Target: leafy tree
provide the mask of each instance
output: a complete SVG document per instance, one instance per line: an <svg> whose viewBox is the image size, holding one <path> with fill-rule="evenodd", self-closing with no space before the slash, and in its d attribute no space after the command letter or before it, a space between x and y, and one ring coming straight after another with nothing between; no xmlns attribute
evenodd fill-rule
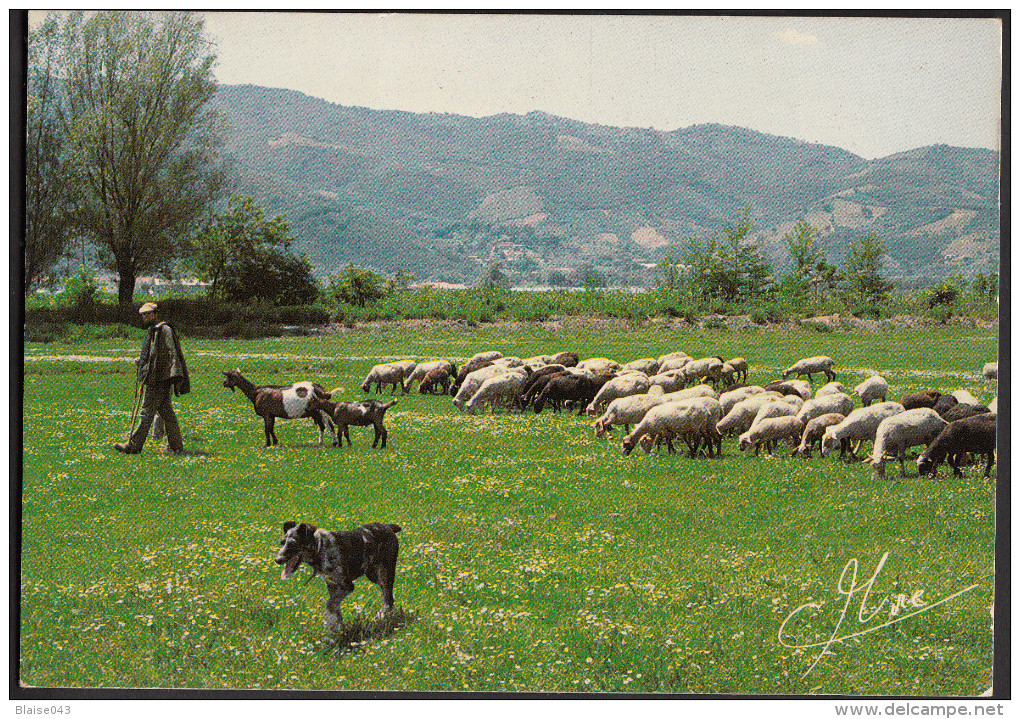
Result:
<svg viewBox="0 0 1020 719"><path fill-rule="evenodd" d="M722 300L726 302L739 302L771 291L772 266L755 242L748 241L747 236L751 226L748 208L739 220L724 225L724 238L714 236L702 242L696 238L689 240L681 261L689 267L688 286L694 298Z"/></svg>
<svg viewBox="0 0 1020 719"><path fill-rule="evenodd" d="M659 288L670 291L678 290L682 286L684 279L684 268L679 259L674 257L672 254L667 254L657 266L656 271L656 283Z"/></svg>
<svg viewBox="0 0 1020 719"><path fill-rule="evenodd" d="M801 218L784 238L793 261L793 269L783 280L781 288L785 294L802 299L812 290L818 292L833 289L839 280L837 268L828 263L816 243L817 231L805 218Z"/></svg>
<svg viewBox="0 0 1020 719"><path fill-rule="evenodd" d="M224 168L217 162L222 141L221 118L206 106L216 88L212 70L215 57L203 33L203 21L199 16L183 13L99 12L69 14L64 31L64 127L80 181L82 200L76 217L78 228L96 242L105 265L119 274L118 297L122 305L132 300L137 275L167 269L179 255L184 238L218 194L225 177Z"/></svg>
<svg viewBox="0 0 1020 719"><path fill-rule="evenodd" d="M894 285L881 277L881 257L885 250L884 244L872 235L867 235L858 242L851 246L849 253L844 261L844 277L848 293L866 302L885 303Z"/></svg>
<svg viewBox="0 0 1020 719"><path fill-rule="evenodd" d="M502 262L497 262L493 264L479 277L477 286L482 289L511 289L511 283L502 270Z"/></svg>
<svg viewBox="0 0 1020 719"><path fill-rule="evenodd" d="M988 301L995 301L998 296L998 277L997 273L990 273L986 276L984 273L978 273L973 282L970 289L973 295L979 300L983 302Z"/></svg>
<svg viewBox="0 0 1020 719"><path fill-rule="evenodd" d="M192 236L185 252L184 266L199 279L210 283L209 296L215 298L220 294L222 279L232 265L258 255L267 247L281 247L287 251L292 241L289 223L281 216L267 220L263 209L250 197L235 197L230 198L226 212L211 215Z"/></svg>
<svg viewBox="0 0 1020 719"><path fill-rule="evenodd" d="M61 65L60 28L58 15L50 13L39 27L29 29L27 49L26 148L25 161L25 220L23 292L27 292L54 268L66 254L68 243L73 234L72 216L78 184L70 178L71 168L67 152L67 139L61 128L61 102L59 73Z"/></svg>
<svg viewBox="0 0 1020 719"><path fill-rule="evenodd" d="M384 297L391 291L383 277L369 270L349 264L340 277L329 276L330 281L327 291L327 295L337 300L353 305L363 307Z"/></svg>
<svg viewBox="0 0 1020 719"><path fill-rule="evenodd" d="M306 256L296 256L278 248L263 246L228 265L221 279L223 298L229 301L239 303L262 299L276 305L294 305L315 303L320 297L320 286L314 275L311 263Z"/></svg>

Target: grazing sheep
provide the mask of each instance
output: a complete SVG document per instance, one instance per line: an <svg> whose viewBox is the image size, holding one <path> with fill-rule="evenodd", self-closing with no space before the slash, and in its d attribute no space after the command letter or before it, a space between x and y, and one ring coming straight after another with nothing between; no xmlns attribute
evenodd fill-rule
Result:
<svg viewBox="0 0 1020 719"><path fill-rule="evenodd" d="M811 457L811 451L816 443L820 443L826 429L843 421L846 417L840 413L829 413L811 419L804 427L799 446L793 452L793 456Z"/></svg>
<svg viewBox="0 0 1020 719"><path fill-rule="evenodd" d="M587 405L592 401L602 387L613 378L611 374L593 375L572 374L569 371L561 375L552 375L545 386L532 403L535 413L540 413L547 403L552 405L554 411L559 411L564 402L572 402L580 406L579 415L583 414Z"/></svg>
<svg viewBox="0 0 1020 719"><path fill-rule="evenodd" d="M575 367L579 362L579 358L577 354L573 352L568 351L566 352L562 352L554 356L550 364L561 364L567 367Z"/></svg>
<svg viewBox="0 0 1020 719"><path fill-rule="evenodd" d="M605 358L590 358L576 364L577 368L586 369L596 374L608 371L617 371L621 368L620 364L612 360Z"/></svg>
<svg viewBox="0 0 1020 719"><path fill-rule="evenodd" d="M838 443L841 449L839 458L844 459L848 451L854 461L859 459L857 454L863 441L873 441L879 424L886 418L905 411L902 404L895 402L882 402L863 408L853 409L842 422L827 429L823 436L821 446L821 456L827 456ZM855 440L857 444L851 450L850 446Z"/></svg>
<svg viewBox="0 0 1020 719"><path fill-rule="evenodd" d="M591 416L595 416L615 398L647 393L651 385L647 376L640 373L630 373L622 376L615 377L602 386L585 410Z"/></svg>
<svg viewBox="0 0 1020 719"><path fill-rule="evenodd" d="M957 399L960 404L981 405L982 403L968 391L963 389L956 390L950 395Z"/></svg>
<svg viewBox="0 0 1020 719"><path fill-rule="evenodd" d="M456 376L457 370L456 365L448 359L438 359L418 364L409 375L407 375L403 383L403 389L404 393L410 392L413 382L421 382L426 376L430 372L435 369L442 368L446 369L448 375Z"/></svg>
<svg viewBox="0 0 1020 719"><path fill-rule="evenodd" d="M459 410L463 411L467 403L478 389L480 388L483 382L491 377L512 371L504 366L493 364L470 373L464 380L454 398L453 403Z"/></svg>
<svg viewBox="0 0 1020 719"><path fill-rule="evenodd" d="M454 395L459 390L467 375L479 369L490 366L494 364L492 360L471 360L466 363L457 371L455 379L451 387L450 392Z"/></svg>
<svg viewBox="0 0 1020 719"><path fill-rule="evenodd" d="M755 456L758 456L761 445L765 444L767 453L773 454L778 443L783 440L796 444L802 433L804 425L797 416L788 415L762 419L739 437L739 447L741 451L745 451L753 445L755 449Z"/></svg>
<svg viewBox="0 0 1020 719"><path fill-rule="evenodd" d="M723 408L724 412L728 413L738 402L753 395L767 392L763 387L752 385L736 389L731 389L719 395L719 400Z"/></svg>
<svg viewBox="0 0 1020 719"><path fill-rule="evenodd" d="M723 364L722 360L717 357L708 357L691 361L685 364L680 370L686 384L695 380L711 381L714 386L718 383Z"/></svg>
<svg viewBox="0 0 1020 719"><path fill-rule="evenodd" d="M787 369L783 371L781 375L783 380L795 374L799 377L807 374L809 383L813 381L812 376L816 373L824 373L829 382L835 380L836 375L832 368L835 362L830 358L823 355L814 357L802 359Z"/></svg>
<svg viewBox="0 0 1020 719"><path fill-rule="evenodd" d="M796 379L792 380L778 380L768 383L763 387L768 391L774 391L784 395L792 395L796 394L806 401L812 398L813 392L811 384L805 380Z"/></svg>
<svg viewBox="0 0 1020 719"><path fill-rule="evenodd" d="M683 378L678 370L671 370L664 373L661 373L650 376L649 380L652 386L659 386L667 393L678 391L682 389L684 383Z"/></svg>
<svg viewBox="0 0 1020 719"><path fill-rule="evenodd" d="M805 402L798 415L804 424L821 415L831 413L837 413L847 416L854 410L853 400L848 394L828 394Z"/></svg>
<svg viewBox="0 0 1020 719"><path fill-rule="evenodd" d="M959 459L962 454L968 453L984 455L987 463L983 477L988 477L995 458L996 444L996 414L985 413L968 418L950 422L921 455L917 461L920 475L934 478L941 463L947 459L956 477L962 478L962 471L959 466Z"/></svg>
<svg viewBox="0 0 1020 719"><path fill-rule="evenodd" d="M644 436L658 437L665 441L671 454L675 452L672 442L673 438L680 438L687 442L692 459L696 454L696 444L705 433L707 424L712 422L712 414L709 409L701 405L684 402L670 402L651 407L633 431L623 439L622 450L625 456L630 454ZM650 445L641 445L647 452Z"/></svg>
<svg viewBox="0 0 1020 719"><path fill-rule="evenodd" d="M375 383L376 387L376 394L381 393L383 385L391 385L391 395L395 394L396 388L399 386L403 387L403 380L406 375L405 371L406 367L393 363L384 363L373 366L361 386L363 392L369 392L371 384Z"/></svg>
<svg viewBox="0 0 1020 719"><path fill-rule="evenodd" d="M861 398L862 403L865 407L877 400L882 402L886 401L889 389L888 382L882 377L878 375L874 375L869 377L855 387L854 391L857 396Z"/></svg>
<svg viewBox="0 0 1020 719"><path fill-rule="evenodd" d="M525 365L524 361L518 357L514 356L506 356L493 360L494 364L501 365L511 369L522 367Z"/></svg>
<svg viewBox="0 0 1020 719"><path fill-rule="evenodd" d="M451 381L450 372L447 367L438 367L428 372L422 379L419 388L419 394L435 394L437 389L442 390L438 393L444 395L448 393Z"/></svg>
<svg viewBox="0 0 1020 719"><path fill-rule="evenodd" d="M733 368L735 377L739 377L741 381L746 382L748 377L748 363L746 359L741 357L737 357L729 360L725 363Z"/></svg>
<svg viewBox="0 0 1020 719"><path fill-rule="evenodd" d="M523 360L525 366L531 366L535 369L547 365L552 364L554 361L553 357L549 355L540 355Z"/></svg>
<svg viewBox="0 0 1020 719"><path fill-rule="evenodd" d="M505 407L508 412L515 407L519 407L521 392L526 378L522 372L510 371L498 374L485 380L467 403L465 407L466 411L473 414L487 403L494 413L498 407Z"/></svg>
<svg viewBox="0 0 1020 719"><path fill-rule="evenodd" d="M718 401L719 396L707 385L695 385L695 386L685 389L663 394L664 401L681 401L698 397L707 397Z"/></svg>
<svg viewBox="0 0 1020 719"><path fill-rule="evenodd" d="M693 360L688 356L681 353L675 356L665 356L665 359L660 358L660 364L658 370L659 374L669 371L682 369Z"/></svg>
<svg viewBox="0 0 1020 719"><path fill-rule="evenodd" d="M474 354L468 361L470 362L479 361L494 361L503 357L502 353L498 351L485 351Z"/></svg>
<svg viewBox="0 0 1020 719"><path fill-rule="evenodd" d="M883 478L885 474L884 466L887 456L895 457L899 462L902 476L906 476L904 465L906 450L914 446L930 444L948 424L931 408L917 408L899 413L882 420L877 429L870 464L875 470L878 477Z"/></svg>
<svg viewBox="0 0 1020 719"><path fill-rule="evenodd" d="M637 370L649 376L656 374L658 370L659 364L658 360L651 358L643 358L626 363L621 368L621 372L626 372L630 370Z"/></svg>
<svg viewBox="0 0 1020 719"><path fill-rule="evenodd" d="M674 359L681 358L691 359L689 355L682 351L675 351L663 355L658 358L660 365L666 361Z"/></svg>
<svg viewBox="0 0 1020 719"><path fill-rule="evenodd" d="M798 408L783 401L765 403L760 407L754 418L748 431L753 431L757 424L766 419L798 415Z"/></svg>
<svg viewBox="0 0 1020 719"><path fill-rule="evenodd" d="M650 408L663 403L663 394L639 394L615 399L610 402L603 415L596 420L593 425L596 437L600 438L608 433L614 425L623 425L626 431L630 432L630 425L637 425Z"/></svg>
<svg viewBox="0 0 1020 719"><path fill-rule="evenodd" d="M958 399L954 396L950 394L942 394L932 407L940 416L944 416L947 412L960 404Z"/></svg>
<svg viewBox="0 0 1020 719"><path fill-rule="evenodd" d="M780 401L779 397L767 394L757 394L740 401L717 422L716 429L723 435L739 435L749 430L759 410L763 404Z"/></svg>
<svg viewBox="0 0 1020 719"><path fill-rule="evenodd" d="M934 390L924 390L924 391L907 395L901 398L900 402L906 410L924 407L933 408L938 400L941 396L941 392Z"/></svg>
<svg viewBox="0 0 1020 719"><path fill-rule="evenodd" d="M843 394L848 395L850 394L846 387L840 382L830 382L818 389L815 393L814 397L817 398L831 394Z"/></svg>
<svg viewBox="0 0 1020 719"><path fill-rule="evenodd" d="M553 363L533 370L528 376L522 394L526 396L533 386L543 377L558 373L564 372L567 368L563 364Z"/></svg>
<svg viewBox="0 0 1020 719"><path fill-rule="evenodd" d="M958 404L943 413L939 414L946 422L950 422L982 414L994 412L991 407L979 405L962 404Z"/></svg>

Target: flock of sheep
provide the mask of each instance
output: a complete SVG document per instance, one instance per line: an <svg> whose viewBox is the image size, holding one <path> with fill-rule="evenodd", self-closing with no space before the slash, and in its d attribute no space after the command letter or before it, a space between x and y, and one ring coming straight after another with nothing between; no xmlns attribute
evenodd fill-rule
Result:
<svg viewBox="0 0 1020 719"><path fill-rule="evenodd" d="M821 356L804 359L783 371L780 378L762 385L747 385L748 363L743 357L724 361L720 356L695 359L680 351L621 364L606 358L580 359L572 352L521 359L492 351L477 354L459 368L447 358L422 363L406 360L373 366L361 389L409 393L417 381L419 393L453 394L453 403L459 410L474 413L484 409L541 412L547 407L557 412L567 408L594 418L595 435L601 437L620 425L628 432L621 442L625 456L639 445L646 454L662 444L674 453L674 441L684 441L692 458L702 450L709 456L721 456L723 437L737 437L740 450L775 452L781 442L790 444L794 456L810 457L817 444L823 457L839 446L841 459L856 461L863 442L873 443L870 464L881 478L887 460L899 460L902 476L908 448L926 446L917 461L921 475L934 476L940 463L947 460L957 476L962 476L960 465L975 454L986 458L986 478L994 462L997 398L986 407L964 389L948 394L931 389L888 401L889 384L881 376L870 376L851 390L835 380L833 359ZM997 362L983 366L985 381L997 381ZM813 377L823 374L828 382L814 392ZM863 406L854 408L855 396Z"/></svg>

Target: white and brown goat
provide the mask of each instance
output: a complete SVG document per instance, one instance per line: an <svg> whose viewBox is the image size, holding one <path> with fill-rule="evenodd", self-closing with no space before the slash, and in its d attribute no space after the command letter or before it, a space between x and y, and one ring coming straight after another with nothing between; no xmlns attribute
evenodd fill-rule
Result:
<svg viewBox="0 0 1020 719"><path fill-rule="evenodd" d="M225 377L223 386L233 390L240 389L252 403L256 414L264 419L266 442L267 447L279 444L275 431L275 420L308 417L314 421L319 430L319 443L322 444L325 428L329 429L335 444L336 440L336 432L332 421L327 413L309 405L316 400L328 400L331 396L322 386L311 382L300 382L289 385L267 385L257 386L242 376L239 369L221 372Z"/></svg>

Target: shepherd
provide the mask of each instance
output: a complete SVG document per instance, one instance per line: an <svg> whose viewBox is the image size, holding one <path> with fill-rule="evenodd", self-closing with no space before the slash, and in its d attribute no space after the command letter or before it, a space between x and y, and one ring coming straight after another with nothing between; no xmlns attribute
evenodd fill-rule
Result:
<svg viewBox="0 0 1020 719"><path fill-rule="evenodd" d="M137 364L137 383L144 388L144 398L141 404L139 424L133 428L128 442L113 444L116 450L125 454L140 454L154 420L158 417L161 421L167 438L168 450L174 454L183 454L183 442L180 427L172 403L173 396L190 392L190 379L178 337L171 325L159 319L156 304L149 302L142 305L138 311L148 331Z"/></svg>

